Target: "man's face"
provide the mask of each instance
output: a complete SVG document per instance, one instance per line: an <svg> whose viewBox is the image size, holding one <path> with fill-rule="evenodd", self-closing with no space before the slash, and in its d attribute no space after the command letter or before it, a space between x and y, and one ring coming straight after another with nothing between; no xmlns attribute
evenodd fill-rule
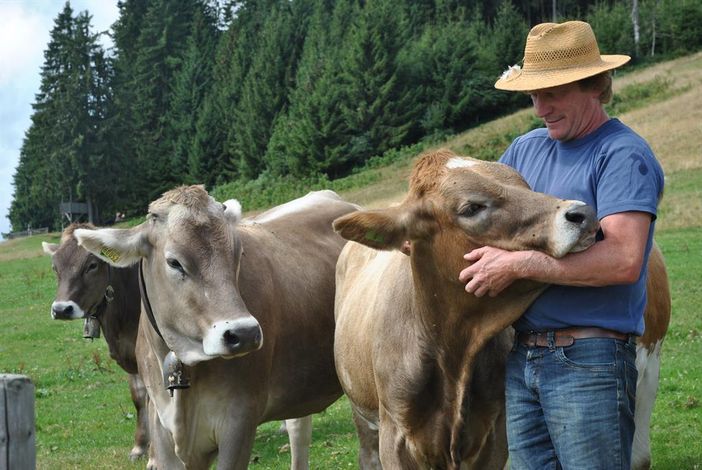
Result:
<svg viewBox="0 0 702 470"><path fill-rule="evenodd" d="M582 90L576 82L564 85L529 92L533 104L536 116L543 120L547 128L549 136L553 139L561 141L566 141L582 137L598 128L606 117L599 99L600 91L592 90Z"/></svg>

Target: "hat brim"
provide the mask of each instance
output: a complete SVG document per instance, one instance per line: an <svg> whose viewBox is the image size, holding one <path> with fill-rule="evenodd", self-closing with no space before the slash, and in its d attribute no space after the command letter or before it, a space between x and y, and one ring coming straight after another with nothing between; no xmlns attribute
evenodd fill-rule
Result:
<svg viewBox="0 0 702 470"><path fill-rule="evenodd" d="M599 62L589 65L563 69L541 70L532 71L523 69L515 70L511 70L508 77L498 79L494 86L496 89L510 91L530 91L543 89L563 85L596 75L603 72L617 68L627 63L631 58L626 55L602 55Z"/></svg>

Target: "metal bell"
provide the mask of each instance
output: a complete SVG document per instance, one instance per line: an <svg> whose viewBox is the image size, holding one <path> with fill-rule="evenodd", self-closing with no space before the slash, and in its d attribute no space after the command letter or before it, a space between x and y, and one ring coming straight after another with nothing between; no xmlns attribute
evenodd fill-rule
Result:
<svg viewBox="0 0 702 470"><path fill-rule="evenodd" d="M96 317L92 316L85 317L83 332L83 337L87 339L94 339L100 337L100 325Z"/></svg>
<svg viewBox="0 0 702 470"><path fill-rule="evenodd" d="M182 389L189 388L190 384L185 372L184 364L179 360L173 351L170 351L165 357L163 361L163 378L165 387L169 391L171 398L173 394L174 389Z"/></svg>

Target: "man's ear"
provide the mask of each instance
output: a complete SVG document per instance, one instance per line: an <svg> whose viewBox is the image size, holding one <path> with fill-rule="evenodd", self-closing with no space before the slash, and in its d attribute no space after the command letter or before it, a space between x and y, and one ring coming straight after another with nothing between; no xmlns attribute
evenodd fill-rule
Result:
<svg viewBox="0 0 702 470"><path fill-rule="evenodd" d="M58 249L60 245L54 243L42 242L42 247L45 254L52 256L55 254Z"/></svg>
<svg viewBox="0 0 702 470"><path fill-rule="evenodd" d="M425 206L418 204L405 204L398 206L380 210L358 211L343 216L333 221L333 227L343 238L363 244L372 248L383 250L390 250L395 249L402 250L408 240L418 240L430 237L435 231L435 220Z"/></svg>
<svg viewBox="0 0 702 470"><path fill-rule="evenodd" d="M104 261L116 267L126 267L136 263L147 254L150 246L146 236L144 236L140 226L128 229L76 229L74 235L78 244Z"/></svg>

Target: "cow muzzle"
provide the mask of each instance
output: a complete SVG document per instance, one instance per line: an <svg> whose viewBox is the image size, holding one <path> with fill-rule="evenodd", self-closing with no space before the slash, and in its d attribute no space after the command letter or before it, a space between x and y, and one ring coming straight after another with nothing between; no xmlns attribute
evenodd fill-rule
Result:
<svg viewBox="0 0 702 470"><path fill-rule="evenodd" d="M582 251L594 244L599 225L596 213L593 208L580 201L567 201L571 203L557 214L552 237L552 249L550 254L555 257L559 258L570 252L575 252Z"/></svg>
<svg viewBox="0 0 702 470"><path fill-rule="evenodd" d="M220 321L213 324L206 334L203 340L203 349L204 353L210 356L220 356L226 358L231 358L241 356L257 350L261 348L263 341L263 334L259 323L252 317L239 319Z"/></svg>
<svg viewBox="0 0 702 470"><path fill-rule="evenodd" d="M71 320L83 318L85 316L85 312L73 301L53 301L51 308L51 315L53 320Z"/></svg>

